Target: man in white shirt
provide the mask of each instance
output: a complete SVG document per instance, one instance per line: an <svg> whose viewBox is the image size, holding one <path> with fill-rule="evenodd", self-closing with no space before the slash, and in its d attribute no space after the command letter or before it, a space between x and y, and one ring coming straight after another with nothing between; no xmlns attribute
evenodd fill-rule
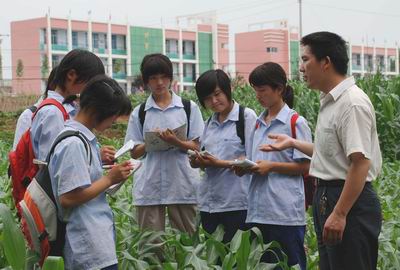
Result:
<svg viewBox="0 0 400 270"><path fill-rule="evenodd" d="M290 147L294 147L312 156L310 168L310 174L317 178L318 186L314 199L313 207L314 225L316 231L320 258L319 264L320 270L376 269L378 252L378 238L381 228L381 209L378 197L372 187L371 183L378 175L381 169L382 161L376 126L375 111L367 95L355 85L354 77L347 77L348 59L345 41L338 35L328 32L316 32L303 37L301 43L303 48L301 71L304 75L304 80L309 87L321 91L320 102L320 108L315 133L315 140L314 144L299 141L284 135L274 135L270 137L277 140L275 144L262 146L262 150L267 151L280 150Z"/></svg>

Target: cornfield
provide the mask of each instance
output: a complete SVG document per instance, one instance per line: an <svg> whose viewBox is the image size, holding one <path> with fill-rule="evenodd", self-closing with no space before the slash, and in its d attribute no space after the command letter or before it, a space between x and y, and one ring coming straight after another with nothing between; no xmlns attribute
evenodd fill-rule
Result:
<svg viewBox="0 0 400 270"><path fill-rule="evenodd" d="M237 233L230 244L221 243L223 232L221 227L212 235L208 235L201 228L192 236L178 232L169 227L165 232L144 232L139 230L132 201L131 189L134 179L130 179L114 197L108 198L114 212L117 236L117 249L120 269L253 269L272 269L276 266L258 262L262 253L267 249L278 247L278 243L263 244L260 232L256 230ZM374 183L382 204L384 222L379 241L379 250L378 269L400 269L400 217L397 212L400 207L400 147L398 143L400 136L400 78L386 79L380 75L359 79L358 84L369 96L375 108L379 138L384 160L383 170L380 176ZM17 225L10 187L10 182L7 176L7 155L12 143L11 134L1 132L0 150L1 155L0 168L0 218L2 222L0 228L0 269L30 269L25 266L30 264L35 258L28 252ZM306 88L302 82L292 80L291 84L295 90L295 110L307 119L312 130L314 130L319 108L319 94ZM308 269L318 269L318 261L317 244L310 213L307 213L307 232L305 241L307 248ZM233 95L235 100L245 106L252 108L259 114L262 110L250 85L235 88ZM119 148L122 144L127 122L117 123L112 127L120 136L109 138L100 135L100 141L104 144L111 144ZM59 258L50 258L48 269L63 269ZM146 100L147 94L138 94L131 97L134 106ZM184 98L198 102L194 91L182 93ZM285 259L278 263L283 269L289 269ZM207 119L211 113L202 108L203 118ZM17 114L2 114L1 117L15 118ZM164 258L161 262L156 253L161 251ZM251 233L256 237L251 237Z"/></svg>

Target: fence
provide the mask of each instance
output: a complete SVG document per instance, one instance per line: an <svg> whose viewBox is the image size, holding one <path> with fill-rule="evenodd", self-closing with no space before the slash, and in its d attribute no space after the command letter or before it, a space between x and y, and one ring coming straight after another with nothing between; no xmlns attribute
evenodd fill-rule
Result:
<svg viewBox="0 0 400 270"><path fill-rule="evenodd" d="M8 95L0 95L0 112L15 112L20 111L34 104L38 100L39 96L31 95L20 95L16 96Z"/></svg>

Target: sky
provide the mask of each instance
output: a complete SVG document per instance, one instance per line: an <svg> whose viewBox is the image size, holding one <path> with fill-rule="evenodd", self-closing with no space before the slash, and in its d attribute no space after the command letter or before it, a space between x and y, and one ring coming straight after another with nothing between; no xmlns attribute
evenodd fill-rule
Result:
<svg viewBox="0 0 400 270"><path fill-rule="evenodd" d="M187 15L210 11L216 11L218 23L224 23L229 25L230 37L231 62L233 62L235 33L248 31L250 24L275 20L287 19L289 26L299 26L299 7L298 0L167 0L149 0L145 1L131 0L87 0L83 1L75 0L64 1L40 0L15 0L11 1L0 0L3 4L0 10L0 35L10 35L10 22L15 21L45 16L49 9L52 17L67 18L70 12L72 20L87 20L89 10L93 21L106 22L111 14L112 23L134 25L152 27L170 26L174 24L176 16ZM400 0L302 0L303 22L303 35L320 30L335 32L342 36L353 44L359 44L363 41L369 45L384 46L395 47L397 41L400 45ZM11 78L11 50L10 37L2 36L3 75L5 79Z"/></svg>

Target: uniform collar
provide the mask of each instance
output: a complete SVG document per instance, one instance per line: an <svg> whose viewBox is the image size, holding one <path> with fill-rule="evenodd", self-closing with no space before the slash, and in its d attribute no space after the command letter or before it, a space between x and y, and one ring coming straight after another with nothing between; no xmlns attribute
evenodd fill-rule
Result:
<svg viewBox="0 0 400 270"><path fill-rule="evenodd" d="M67 113L72 114L70 113L74 111L77 109L77 105L76 103L70 104L71 103L65 104L63 104L65 98L57 92L55 91L48 91L47 98L49 98L54 99L63 105L67 112Z"/></svg>
<svg viewBox="0 0 400 270"><path fill-rule="evenodd" d="M238 121L239 119L239 104L235 101L233 99L234 104L226 119L225 118L224 122L229 121ZM212 121L214 121L218 122L218 113L214 113L212 116Z"/></svg>
<svg viewBox="0 0 400 270"><path fill-rule="evenodd" d="M170 91L172 99L171 98L171 103L169 104L167 108L174 107L179 107L184 108L181 97L176 94L172 91ZM147 99L146 102L145 107L145 111L146 111L151 108L155 108L160 109L160 108L156 103L151 94Z"/></svg>
<svg viewBox="0 0 400 270"><path fill-rule="evenodd" d="M291 111L291 110L287 104L284 104L284 105L281 109L277 115L273 120L278 120L283 123L286 123L287 120L290 115ZM265 123L264 119L267 113L267 110L266 110L258 117L257 121L264 123Z"/></svg>
<svg viewBox="0 0 400 270"><path fill-rule="evenodd" d="M68 120L67 122L66 120L65 126L67 126L79 131L91 142L95 141L96 139L95 135L85 126L79 122L74 120Z"/></svg>

